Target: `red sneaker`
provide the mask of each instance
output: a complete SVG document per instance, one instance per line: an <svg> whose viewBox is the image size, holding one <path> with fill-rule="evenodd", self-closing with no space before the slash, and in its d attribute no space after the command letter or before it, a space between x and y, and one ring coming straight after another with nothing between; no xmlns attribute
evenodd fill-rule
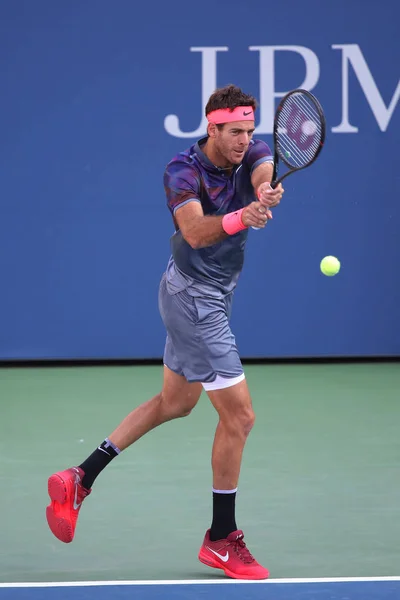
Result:
<svg viewBox="0 0 400 600"><path fill-rule="evenodd" d="M52 502L46 509L46 516L49 527L54 535L62 542L69 543L73 540L80 508L85 497L90 494L91 490L84 488L81 483L84 474L83 470L78 467L73 467L64 471L58 472L50 476L48 480L48 493Z"/></svg>
<svg viewBox="0 0 400 600"><path fill-rule="evenodd" d="M223 570L227 576L237 579L256 580L266 579L270 576L268 570L260 565L251 554L243 540L243 532L240 530L232 532L227 538L215 541L211 541L209 535L211 530L207 530L203 543L200 549L198 557L201 562L209 566Z"/></svg>

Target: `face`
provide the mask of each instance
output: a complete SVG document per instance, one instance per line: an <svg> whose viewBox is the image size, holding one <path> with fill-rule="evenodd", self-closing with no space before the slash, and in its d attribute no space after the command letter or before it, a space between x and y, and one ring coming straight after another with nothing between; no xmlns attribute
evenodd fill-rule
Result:
<svg viewBox="0 0 400 600"><path fill-rule="evenodd" d="M254 121L239 121L225 124L221 129L214 125L209 128L209 134L213 141L213 149L218 160L218 162L224 163L217 166L221 166L237 165L241 163L247 150L255 128Z"/></svg>

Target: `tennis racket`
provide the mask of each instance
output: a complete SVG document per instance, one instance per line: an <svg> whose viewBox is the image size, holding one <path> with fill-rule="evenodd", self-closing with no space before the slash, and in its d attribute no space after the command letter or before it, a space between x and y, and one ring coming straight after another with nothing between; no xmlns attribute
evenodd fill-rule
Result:
<svg viewBox="0 0 400 600"><path fill-rule="evenodd" d="M312 165L319 155L324 145L326 133L326 123L323 110L319 102L313 94L303 89L295 89L284 96L280 102L275 113L273 133L274 149L274 169L271 185L273 189L288 176ZM289 170L278 178L279 168L281 161Z"/></svg>
<svg viewBox="0 0 400 600"><path fill-rule="evenodd" d="M278 106L274 118L273 134L274 148L274 167L271 185L273 189L288 176L313 164L319 155L324 145L326 133L326 123L323 110L319 102L313 94L306 90L298 88L284 95ZM280 162L284 163L289 170L278 178Z"/></svg>

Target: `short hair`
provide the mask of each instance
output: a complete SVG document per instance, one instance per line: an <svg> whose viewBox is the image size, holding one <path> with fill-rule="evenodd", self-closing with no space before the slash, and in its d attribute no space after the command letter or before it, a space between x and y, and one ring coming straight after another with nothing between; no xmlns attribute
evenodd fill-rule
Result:
<svg viewBox="0 0 400 600"><path fill-rule="evenodd" d="M238 87L232 84L230 84L220 88L216 89L210 97L205 108L206 117L212 111L220 109L231 109L232 111L239 106L251 106L255 112L257 105L257 101L253 96L246 94Z"/></svg>

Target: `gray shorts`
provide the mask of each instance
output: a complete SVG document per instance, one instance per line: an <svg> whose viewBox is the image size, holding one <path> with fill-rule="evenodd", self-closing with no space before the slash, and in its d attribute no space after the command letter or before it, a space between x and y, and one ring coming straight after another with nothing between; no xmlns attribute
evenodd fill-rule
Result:
<svg viewBox="0 0 400 600"><path fill-rule="evenodd" d="M170 369L178 374L183 376L190 382L212 382L216 380L217 376L225 378L235 378L243 374L243 369L234 337L229 326L232 301L232 293L224 298L196 297L191 296L186 289L170 292L167 288L165 273L161 280L159 290L159 308L161 316L167 331L167 335L164 353L164 364Z"/></svg>

